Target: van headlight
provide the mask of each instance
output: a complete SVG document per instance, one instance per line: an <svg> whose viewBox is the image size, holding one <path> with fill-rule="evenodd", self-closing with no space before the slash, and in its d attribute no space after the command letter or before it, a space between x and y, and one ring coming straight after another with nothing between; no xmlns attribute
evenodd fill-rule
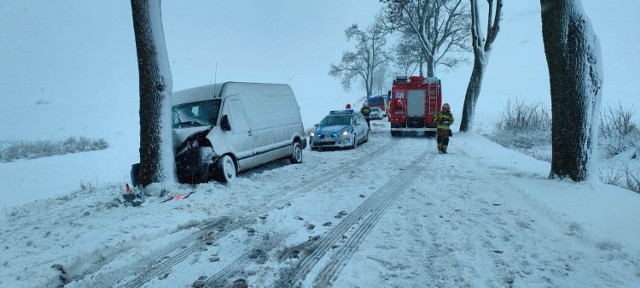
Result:
<svg viewBox="0 0 640 288"><path fill-rule="evenodd" d="M345 137L349 135L349 132L347 131L343 131L342 133L341 131L341 136Z"/></svg>
<svg viewBox="0 0 640 288"><path fill-rule="evenodd" d="M311 132L310 135L310 137L315 137L315 132Z"/></svg>

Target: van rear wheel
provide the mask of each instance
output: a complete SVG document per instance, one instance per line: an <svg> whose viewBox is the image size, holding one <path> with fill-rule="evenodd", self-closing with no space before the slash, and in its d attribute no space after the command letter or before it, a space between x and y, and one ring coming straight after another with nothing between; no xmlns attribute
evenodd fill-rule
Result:
<svg viewBox="0 0 640 288"><path fill-rule="evenodd" d="M226 183L232 181L236 178L237 170L235 163L232 158L228 155L224 155L218 160L215 178L220 182Z"/></svg>
<svg viewBox="0 0 640 288"><path fill-rule="evenodd" d="M294 164L298 164L302 162L302 148L300 142L296 141L295 143L294 141L292 153L290 157L290 163Z"/></svg>

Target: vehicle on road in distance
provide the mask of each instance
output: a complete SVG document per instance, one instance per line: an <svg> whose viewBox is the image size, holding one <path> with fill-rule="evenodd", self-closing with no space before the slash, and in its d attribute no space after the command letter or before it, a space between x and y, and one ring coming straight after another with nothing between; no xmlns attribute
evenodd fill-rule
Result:
<svg viewBox="0 0 640 288"><path fill-rule="evenodd" d="M382 96L371 96L367 97L367 101L368 105L370 108L377 107L382 111L383 115L387 115L387 100L385 95L380 95Z"/></svg>
<svg viewBox="0 0 640 288"><path fill-rule="evenodd" d="M310 134L309 143L311 149L316 150L326 148L349 148L354 149L360 144L368 141L369 131L366 120L362 114L353 110L349 109L347 110L338 110L332 111L318 123Z"/></svg>
<svg viewBox="0 0 640 288"><path fill-rule="evenodd" d="M384 118L384 114L382 110L378 107L370 107L371 111L369 116L371 120L379 120Z"/></svg>

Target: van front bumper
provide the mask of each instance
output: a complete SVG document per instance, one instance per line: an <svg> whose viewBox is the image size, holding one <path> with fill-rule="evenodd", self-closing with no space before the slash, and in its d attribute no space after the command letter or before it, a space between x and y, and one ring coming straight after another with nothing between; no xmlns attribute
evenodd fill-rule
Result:
<svg viewBox="0 0 640 288"><path fill-rule="evenodd" d="M198 147L186 150L182 153L176 156L175 160L176 162L176 170L179 183L199 183L206 182L211 178L210 171L210 167L217 161L218 155L216 155L211 147Z"/></svg>

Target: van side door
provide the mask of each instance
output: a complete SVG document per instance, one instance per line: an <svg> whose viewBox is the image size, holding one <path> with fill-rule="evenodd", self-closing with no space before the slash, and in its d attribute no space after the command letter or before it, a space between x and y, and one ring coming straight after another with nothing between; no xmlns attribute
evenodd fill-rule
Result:
<svg viewBox="0 0 640 288"><path fill-rule="evenodd" d="M245 109L240 97L232 97L225 98L225 103L222 117L228 117L225 121L229 124L226 130L221 120L222 134L225 138L227 144L228 150L236 156L238 163L238 171L243 170L252 166L253 160L252 153L254 140L254 136L250 126L247 120Z"/></svg>

